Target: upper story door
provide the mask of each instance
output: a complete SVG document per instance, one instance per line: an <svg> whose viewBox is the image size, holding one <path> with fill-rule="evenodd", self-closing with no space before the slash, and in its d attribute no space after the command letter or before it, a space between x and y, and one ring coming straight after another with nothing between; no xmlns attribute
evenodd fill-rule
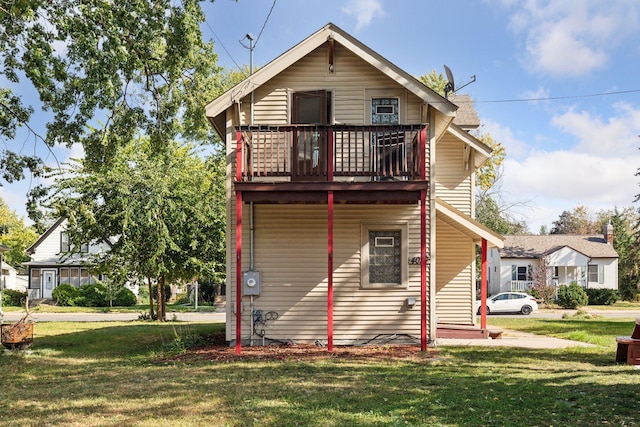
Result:
<svg viewBox="0 0 640 427"><path fill-rule="evenodd" d="M327 172L327 136L325 128L316 128L310 126L301 128L294 138L293 151L293 164L292 179L309 181L326 180ZM326 125L330 116L330 93L323 90L318 91L297 92L293 94L292 124Z"/></svg>

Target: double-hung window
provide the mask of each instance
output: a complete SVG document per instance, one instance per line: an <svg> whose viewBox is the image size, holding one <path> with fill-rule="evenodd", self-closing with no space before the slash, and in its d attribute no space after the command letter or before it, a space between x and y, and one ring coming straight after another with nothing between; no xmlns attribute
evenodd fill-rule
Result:
<svg viewBox="0 0 640 427"><path fill-rule="evenodd" d="M593 283L604 284L604 265L588 265L588 282Z"/></svg>

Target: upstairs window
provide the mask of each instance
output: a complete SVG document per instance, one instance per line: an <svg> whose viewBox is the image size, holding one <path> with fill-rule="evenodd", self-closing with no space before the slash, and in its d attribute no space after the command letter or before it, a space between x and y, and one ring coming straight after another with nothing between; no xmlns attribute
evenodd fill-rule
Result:
<svg viewBox="0 0 640 427"><path fill-rule="evenodd" d="M60 232L60 253L66 253L71 252L72 247L70 243L69 234L65 231ZM80 244L80 253L89 253L89 244Z"/></svg>
<svg viewBox="0 0 640 427"><path fill-rule="evenodd" d="M70 252L69 236L67 232L65 231L64 231L60 233L60 252L62 253L66 253Z"/></svg>
<svg viewBox="0 0 640 427"><path fill-rule="evenodd" d="M372 98L371 103L371 116L373 125L395 125L399 124L399 98Z"/></svg>

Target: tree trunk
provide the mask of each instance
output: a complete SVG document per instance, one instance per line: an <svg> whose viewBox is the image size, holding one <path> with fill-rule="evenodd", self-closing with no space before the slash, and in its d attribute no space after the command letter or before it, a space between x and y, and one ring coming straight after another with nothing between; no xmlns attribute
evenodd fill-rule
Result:
<svg viewBox="0 0 640 427"><path fill-rule="evenodd" d="M154 311L153 298L154 298L151 279L149 276L148 279L149 301L150 319L152 319L153 320L155 316Z"/></svg>
<svg viewBox="0 0 640 427"><path fill-rule="evenodd" d="M157 306L158 320L162 322L166 321L166 303L165 282L165 278L162 274L158 281L157 292L158 296L157 297Z"/></svg>

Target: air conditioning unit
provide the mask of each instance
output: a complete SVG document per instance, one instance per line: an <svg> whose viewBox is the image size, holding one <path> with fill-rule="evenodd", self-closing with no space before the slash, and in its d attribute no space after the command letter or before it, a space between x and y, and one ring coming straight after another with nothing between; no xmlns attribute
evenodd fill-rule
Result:
<svg viewBox="0 0 640 427"><path fill-rule="evenodd" d="M252 270L244 272L244 278L243 295L260 295L260 272Z"/></svg>

